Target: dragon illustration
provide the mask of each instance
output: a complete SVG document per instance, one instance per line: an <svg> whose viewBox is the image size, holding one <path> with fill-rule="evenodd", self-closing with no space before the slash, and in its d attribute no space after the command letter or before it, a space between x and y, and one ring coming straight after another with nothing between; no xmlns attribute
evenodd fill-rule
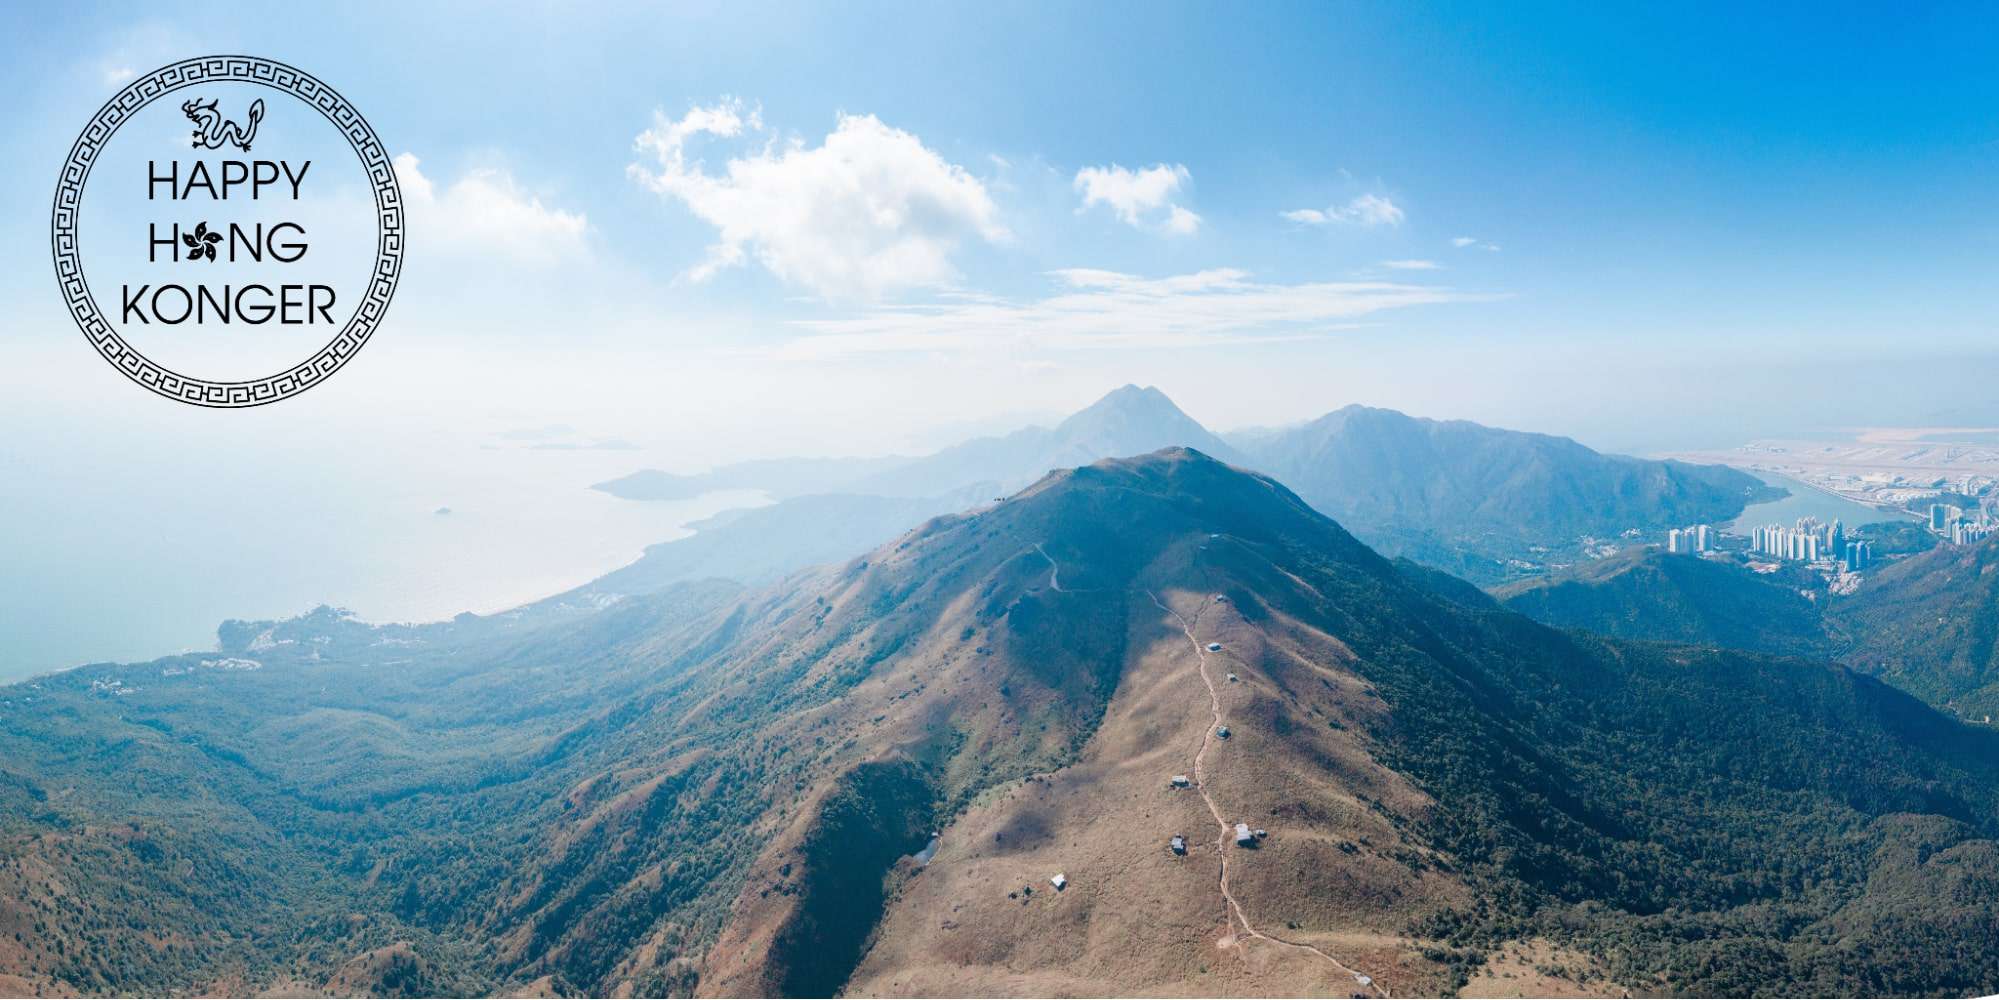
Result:
<svg viewBox="0 0 1999 1000"><path fill-rule="evenodd" d="M225 119L217 109L217 101L188 100L182 104L183 113L198 126L193 132L193 148L220 148L226 144L233 144L248 153L264 112L264 102L257 98L249 108L246 127Z"/></svg>

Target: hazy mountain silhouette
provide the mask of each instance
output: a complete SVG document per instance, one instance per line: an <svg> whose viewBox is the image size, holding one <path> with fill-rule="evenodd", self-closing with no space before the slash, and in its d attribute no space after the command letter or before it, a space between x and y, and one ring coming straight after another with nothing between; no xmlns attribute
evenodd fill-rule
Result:
<svg viewBox="0 0 1999 1000"><path fill-rule="evenodd" d="M1312 504L1382 550L1445 569L1480 583L1521 575L1508 562L1574 561L1584 536L1610 542L1629 529L1651 532L1667 526L1732 520L1749 502L1778 494L1750 475L1728 468L1600 454L1568 438L1491 428L1466 421L1438 421L1407 416L1396 411L1353 405L1295 427L1263 432L1240 441L1252 464L1294 488Z"/></svg>
<svg viewBox="0 0 1999 1000"><path fill-rule="evenodd" d="M1000 492L1014 491L1054 469L1086 464L1100 458L1142 454L1175 445L1197 448L1228 459L1235 451L1181 411L1157 388L1125 385L1052 427L1028 427L1004 436L978 438L920 457L774 459L731 464L700 475L679 475L650 469L595 486L627 499L682 499L717 489L757 488L781 498L820 493L860 494L907 498L935 497L981 483L993 483Z"/></svg>
<svg viewBox="0 0 1999 1000"><path fill-rule="evenodd" d="M679 499L722 488L759 488L785 499L768 507L728 514L697 525L693 537L652 546L639 561L555 600L568 602L579 596L646 593L675 582L720 577L756 585L813 565L845 560L933 516L970 507L1026 485L1054 469L1179 445L1231 454L1230 448L1182 412L1157 388L1126 385L1050 428L1030 427L1005 436L980 438L920 458L771 460L730 465L701 476L681 476L649 469L596 487L628 499Z"/></svg>
<svg viewBox="0 0 1999 1000"><path fill-rule="evenodd" d="M592 488L630 500L681 500L720 490L758 489L778 498L843 491L865 476L906 464L913 460L902 456L866 458L782 458L733 463L702 474L678 474L651 468L596 484Z"/></svg>
<svg viewBox="0 0 1999 1000"><path fill-rule="evenodd" d="M814 564L850 557L929 516L963 508L980 497L1013 491L1052 470L1179 445L1272 474L1372 545L1484 584L1522 575L1553 558L1580 559L1580 538L1732 517L1748 502L1772 492L1752 476L1724 468L1602 455L1565 438L1411 418L1389 410L1347 407L1307 424L1245 436L1233 447L1205 429L1156 388L1126 385L1051 428L1030 427L1002 437L980 438L921 458L773 460L732 465L695 477L647 470L597 487L627 498L681 498L720 488L760 488L789 499L746 516L716 519L691 538L652 547L640 563L595 583L587 591L628 593L710 575L756 583Z"/></svg>
<svg viewBox="0 0 1999 1000"><path fill-rule="evenodd" d="M1174 446L1194 448L1226 460L1237 458L1236 451L1189 417L1157 388L1125 385L1051 428L1027 428L1004 437L979 439L947 449L904 466L874 473L856 482L855 490L893 495L929 495L972 482L996 481L1009 493L1056 469L1088 464L1102 458L1139 455Z"/></svg>

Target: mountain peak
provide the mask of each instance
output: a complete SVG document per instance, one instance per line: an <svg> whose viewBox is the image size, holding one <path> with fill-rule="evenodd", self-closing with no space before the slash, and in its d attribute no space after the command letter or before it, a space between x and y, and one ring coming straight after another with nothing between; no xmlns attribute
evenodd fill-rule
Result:
<svg viewBox="0 0 1999 1000"><path fill-rule="evenodd" d="M1234 467L1195 448L1181 445L1172 445L1135 455L1105 457L1080 467L1052 470L1043 480L1021 493L1022 497L1045 490L1057 484L1091 484L1130 488L1145 483L1171 482L1175 488L1187 488L1190 480L1203 482L1235 480L1266 481L1264 476Z"/></svg>
<svg viewBox="0 0 1999 1000"><path fill-rule="evenodd" d="M1043 538L1092 550L1108 560L1113 549L1124 548L1117 560L1148 563L1177 539L1220 533L1243 539L1314 538L1322 554L1333 555L1374 575L1383 572L1387 564L1277 481L1187 446L1168 446L1140 455L1104 458L1083 467L1055 470L1005 503L997 523L1026 532L1020 539Z"/></svg>
<svg viewBox="0 0 1999 1000"><path fill-rule="evenodd" d="M1227 461L1239 461L1238 452L1185 413L1158 387L1126 384L1061 422L1052 432L1058 446L1057 465L1081 465L1100 457L1145 454L1170 446L1187 446Z"/></svg>
<svg viewBox="0 0 1999 1000"><path fill-rule="evenodd" d="M1420 418L1412 418L1399 411L1356 403L1350 403L1290 429L1288 433L1336 432L1342 430L1355 421L1373 421L1377 423L1396 421L1411 423L1421 422Z"/></svg>
<svg viewBox="0 0 1999 1000"><path fill-rule="evenodd" d="M1098 414L1110 412L1137 412L1172 416L1191 421L1166 394L1155 386L1140 386L1134 383L1129 383L1107 393L1089 406L1067 418L1064 423L1072 422L1091 414Z"/></svg>

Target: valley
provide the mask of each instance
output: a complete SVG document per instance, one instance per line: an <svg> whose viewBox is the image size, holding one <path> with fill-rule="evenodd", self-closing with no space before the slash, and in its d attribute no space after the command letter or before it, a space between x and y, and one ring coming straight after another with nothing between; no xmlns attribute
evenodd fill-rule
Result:
<svg viewBox="0 0 1999 1000"><path fill-rule="evenodd" d="M1852 589L1829 588L1817 573L1801 565L1745 564L1729 557L1707 558L1639 547L1568 571L1496 587L1491 594L1506 607L1548 624L1627 639L1731 648L1834 661L1887 680L1970 724L1987 725L1999 714L1999 635L1995 635L1999 546L1990 538L1971 545L1931 545L1911 553L1899 552L1854 580Z"/></svg>

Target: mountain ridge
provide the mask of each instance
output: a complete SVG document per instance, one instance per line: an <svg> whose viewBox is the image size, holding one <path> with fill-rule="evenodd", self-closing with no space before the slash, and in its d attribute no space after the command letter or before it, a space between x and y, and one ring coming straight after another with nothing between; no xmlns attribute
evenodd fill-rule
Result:
<svg viewBox="0 0 1999 1000"><path fill-rule="evenodd" d="M1875 681L1837 668L1725 651L1613 643L1438 598L1280 483L1182 448L1050 474L1000 504L934 518L848 564L809 570L762 589L684 585L549 623L508 615L427 626L370 627L333 614L234 630L230 651L78 673L5 698L0 793L27 804L0 845L0 927L60 927L65 945L14 957L44 985L193 992L216 983L332 985L351 991L773 994L1102 993L1352 991L1354 970L1399 993L1447 993L1511 948L1555 949L1578 963L1564 988L1744 992L1963 991L1999 975L1992 956L1954 948L1992 925L1999 745ZM182 866L270 894L210 900L191 948L156 951L140 942L186 911ZM76 864L102 874L83 897L50 896L16 874ZM1230 821L1269 831L1250 848L1225 835ZM112 922L98 901L147 900ZM1177 773L1197 774L1201 794L1173 790ZM906 858L942 832L927 866Z"/></svg>
<svg viewBox="0 0 1999 1000"><path fill-rule="evenodd" d="M1227 459L1235 449L1191 419L1156 387L1125 384L1050 427L1029 426L1005 435L979 437L925 455L870 458L801 458L763 459L721 466L704 474L687 475L647 469L591 487L627 499L683 499L717 489L762 488L781 499L819 493L863 494L904 498L927 497L958 491L974 483L994 482L998 493L1017 491L1051 470L1083 464L1105 457L1142 454L1171 445L1193 446Z"/></svg>
<svg viewBox="0 0 1999 1000"><path fill-rule="evenodd" d="M615 572L576 593L622 593L710 574L758 584L810 564L849 557L923 519L1022 488L1051 470L1173 446L1191 447L1230 463L1269 472L1390 556L1406 556L1485 585L1520 576L1551 560L1584 558L1583 535L1611 536L1701 520L1727 520L1767 490L1758 480L1732 470L1599 454L1567 438L1490 428L1464 421L1434 421L1353 404L1309 422L1230 441L1209 432L1154 386L1125 385L1053 426L982 438L917 458L773 460L736 464L694 478L649 470L595 487L628 498L687 496L711 488L764 488L782 499L739 522L702 528L693 539L653 546L637 565ZM1559 518L1533 516L1543 496L1556 496L1569 513ZM1401 443L1435 434L1446 438L1402 453ZM1356 440L1341 435L1350 424L1375 438Z"/></svg>
<svg viewBox="0 0 1999 1000"><path fill-rule="evenodd" d="M1354 403L1298 426L1261 433L1249 446L1251 464L1290 484L1313 504L1390 555L1404 555L1483 584L1496 583L1559 557L1572 561L1585 556L1585 539L1615 539L1625 532L1733 519L1748 503L1774 494L1756 478L1732 469L1598 453L1567 437L1493 428L1463 420L1434 420Z"/></svg>

